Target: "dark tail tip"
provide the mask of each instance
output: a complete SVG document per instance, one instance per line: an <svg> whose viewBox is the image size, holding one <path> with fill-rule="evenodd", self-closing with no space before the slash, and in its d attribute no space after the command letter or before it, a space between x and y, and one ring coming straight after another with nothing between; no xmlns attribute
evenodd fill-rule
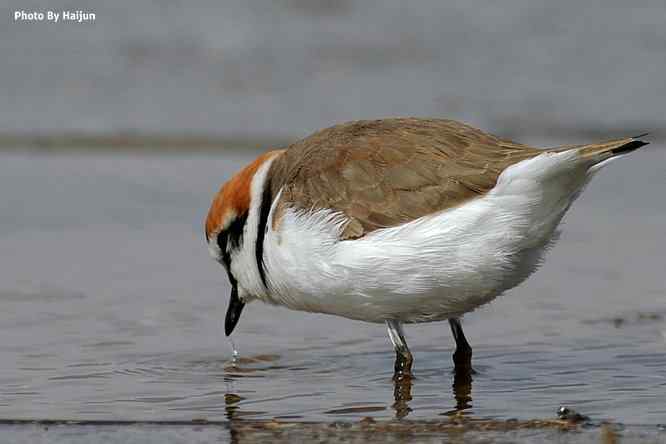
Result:
<svg viewBox="0 0 666 444"><path fill-rule="evenodd" d="M638 149L641 147L649 144L649 142L645 142L640 140L632 140L632 141L619 147L612 150L611 152L616 155L627 153ZM640 137L642 136L637 136Z"/></svg>

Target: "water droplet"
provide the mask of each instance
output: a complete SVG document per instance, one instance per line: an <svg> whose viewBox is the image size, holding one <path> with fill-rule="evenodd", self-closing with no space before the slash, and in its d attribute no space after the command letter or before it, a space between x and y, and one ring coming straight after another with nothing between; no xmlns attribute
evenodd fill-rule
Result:
<svg viewBox="0 0 666 444"><path fill-rule="evenodd" d="M239 353L232 338L230 336L228 339L230 343L232 350L232 363L233 365L237 364L239 356Z"/></svg>

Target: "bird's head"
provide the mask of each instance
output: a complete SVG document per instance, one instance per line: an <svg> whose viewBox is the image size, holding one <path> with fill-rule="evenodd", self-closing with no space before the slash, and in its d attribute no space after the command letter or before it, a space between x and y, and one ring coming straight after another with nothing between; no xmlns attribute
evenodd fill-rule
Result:
<svg viewBox="0 0 666 444"><path fill-rule="evenodd" d="M271 161L280 152L272 151L262 155L237 173L223 185L213 200L205 224L205 234L211 256L226 268L231 287L231 294L225 320L225 332L228 337L237 324L247 299L263 288L259 274L259 266L256 256L256 249L260 209L264 195L263 190L268 185L267 176Z"/></svg>

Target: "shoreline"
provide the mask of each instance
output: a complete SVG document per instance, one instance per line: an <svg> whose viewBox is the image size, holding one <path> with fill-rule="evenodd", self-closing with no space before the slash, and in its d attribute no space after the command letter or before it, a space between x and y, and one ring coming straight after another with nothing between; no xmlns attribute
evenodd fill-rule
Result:
<svg viewBox="0 0 666 444"><path fill-rule="evenodd" d="M192 132L153 132L131 131L107 132L65 131L61 132L37 132L33 134L25 132L0 132L0 151L34 150L43 151L86 151L90 150L147 151L180 151L184 150L208 152L220 149L244 149L265 150L288 146L307 134L291 137L281 134L272 135L258 134L220 134ZM635 126L612 128L579 128L534 126L526 122L519 122L514 125L492 125L496 127L508 128L502 132L491 128L483 130L502 138L528 144L527 138L558 141L564 144L569 142L584 143L593 141L636 136L648 132L645 138L655 145L666 141L666 129L648 125L639 127Z"/></svg>

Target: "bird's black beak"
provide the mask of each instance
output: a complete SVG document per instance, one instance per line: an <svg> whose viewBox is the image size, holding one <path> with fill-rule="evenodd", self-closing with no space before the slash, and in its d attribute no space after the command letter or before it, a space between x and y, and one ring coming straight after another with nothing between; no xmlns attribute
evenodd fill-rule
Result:
<svg viewBox="0 0 666 444"><path fill-rule="evenodd" d="M242 311L245 305L238 296L237 284L233 281L231 294L225 320L225 333L228 337L233 331L238 322Z"/></svg>

